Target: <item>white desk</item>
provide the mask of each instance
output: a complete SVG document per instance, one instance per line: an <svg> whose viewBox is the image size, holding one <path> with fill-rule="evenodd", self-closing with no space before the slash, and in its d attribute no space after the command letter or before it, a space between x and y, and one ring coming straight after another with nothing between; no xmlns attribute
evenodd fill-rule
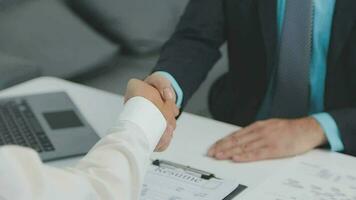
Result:
<svg viewBox="0 0 356 200"><path fill-rule="evenodd" d="M156 153L151 157L156 158L164 159L202 169L214 173L219 177L223 178L236 179L252 188L263 181L269 176L279 171L284 166L289 163L290 159L267 161L245 164L237 164L227 161L216 161L205 156L208 147L218 139L228 134L237 129L237 127L227 124L204 118L184 112L178 121L178 125L173 142L168 150L163 153ZM58 91L66 91L84 115L100 136L104 136L106 132L115 122L123 104L123 98L120 96L84 86L55 78L43 77L25 83L0 92L0 97ZM316 150L304 156L311 156L315 159L325 160L338 163L347 168L356 169L356 159L348 156L319 150ZM70 165L80 158L74 158L53 162L49 164L60 167Z"/></svg>

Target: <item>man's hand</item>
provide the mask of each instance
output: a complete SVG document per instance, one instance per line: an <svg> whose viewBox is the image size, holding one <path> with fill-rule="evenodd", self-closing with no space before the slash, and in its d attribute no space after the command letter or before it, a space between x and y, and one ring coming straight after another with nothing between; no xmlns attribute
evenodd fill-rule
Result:
<svg viewBox="0 0 356 200"><path fill-rule="evenodd" d="M175 117L179 115L179 109L175 106L176 100L176 95L173 88L172 87L170 81L163 76L158 73L153 73L145 79L145 82L152 86L152 87L156 88L163 101L175 107L172 111ZM166 141L172 136L175 129L175 124L171 124L168 120L166 131L165 129L164 138L166 138L167 139L162 139L158 146L161 147L156 150L158 151L164 151L167 147L168 146Z"/></svg>
<svg viewBox="0 0 356 200"><path fill-rule="evenodd" d="M133 97L140 96L145 98L152 102L161 112L164 116L166 120L168 125L166 130L155 150L156 151L163 151L167 149L173 136L173 132L176 127L176 120L175 118L178 111L176 107L175 102L169 101L164 102L161 97L159 93L155 88L144 82L136 79L131 79L128 84L125 96L125 102Z"/></svg>
<svg viewBox="0 0 356 200"><path fill-rule="evenodd" d="M145 79L145 82L156 88L160 93L161 96L164 101L171 101L176 102L176 95L174 90L169 80L157 72L152 74Z"/></svg>
<svg viewBox="0 0 356 200"><path fill-rule="evenodd" d="M315 119L311 117L306 118L291 120L274 119L257 122L230 135L215 143L209 150L208 155L219 160L231 160L235 162L247 162L286 157L293 156L307 152L317 147L326 143L326 138L321 127Z"/></svg>

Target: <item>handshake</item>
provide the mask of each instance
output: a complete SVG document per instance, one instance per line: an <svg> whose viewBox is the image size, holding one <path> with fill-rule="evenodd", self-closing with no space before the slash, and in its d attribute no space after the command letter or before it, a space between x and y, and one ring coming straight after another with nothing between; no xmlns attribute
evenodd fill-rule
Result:
<svg viewBox="0 0 356 200"><path fill-rule="evenodd" d="M162 76L157 73L154 73L145 79L145 81L141 81L136 79L131 79L128 84L125 96L125 102L131 98L136 96L140 96L145 98L153 103L161 112L165 118L167 122L167 126L165 131L158 144L155 150L160 152L167 149L173 137L173 133L176 127L176 118L179 114L179 110L176 104L176 96L175 92L172 87L170 82L166 78Z"/></svg>
<svg viewBox="0 0 356 200"><path fill-rule="evenodd" d="M322 145L327 143L326 137L323 130L317 121L312 117L307 117L296 119L270 119L253 123L246 127L236 131L214 143L208 150L208 156L220 160L230 160L236 162L248 162L286 157L298 155L309 151ZM126 100L136 96L141 96L149 100L154 103L164 116L167 122L167 126L165 132L156 147L155 151L164 151L169 145L176 127L176 118L179 114L179 110L176 105L176 94L171 85L171 82L159 73L153 73L143 81L135 80L131 80L128 85L126 96Z"/></svg>

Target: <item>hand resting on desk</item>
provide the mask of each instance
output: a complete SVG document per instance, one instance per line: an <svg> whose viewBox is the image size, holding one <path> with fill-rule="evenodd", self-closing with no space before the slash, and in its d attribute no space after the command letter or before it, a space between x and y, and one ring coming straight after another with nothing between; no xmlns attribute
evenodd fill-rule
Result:
<svg viewBox="0 0 356 200"><path fill-rule="evenodd" d="M208 155L219 160L231 160L235 162L247 162L279 158L293 156L300 154L305 153L326 143L327 141L322 129L316 120L311 117L290 120L280 119L273 119L254 123L247 127L233 133L215 143L209 150Z"/></svg>

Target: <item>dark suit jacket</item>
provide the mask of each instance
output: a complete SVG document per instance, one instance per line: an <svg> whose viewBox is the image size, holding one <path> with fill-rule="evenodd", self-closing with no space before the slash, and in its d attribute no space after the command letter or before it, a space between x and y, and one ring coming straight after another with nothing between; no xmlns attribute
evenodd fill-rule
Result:
<svg viewBox="0 0 356 200"><path fill-rule="evenodd" d="M206 77L211 68L220 57L219 47L227 40L229 55L230 70L218 81L211 93L211 111L216 119L243 126L253 122L265 96L270 76L271 69L276 63L277 33L276 0L191 0L172 38L167 42L162 51L160 59L155 70L162 70L171 73L176 79L184 91L184 106ZM331 39L329 50L327 72L325 98L325 110L333 116L340 130L342 140L345 146L345 153L356 155L356 0L337 0L334 16Z"/></svg>

